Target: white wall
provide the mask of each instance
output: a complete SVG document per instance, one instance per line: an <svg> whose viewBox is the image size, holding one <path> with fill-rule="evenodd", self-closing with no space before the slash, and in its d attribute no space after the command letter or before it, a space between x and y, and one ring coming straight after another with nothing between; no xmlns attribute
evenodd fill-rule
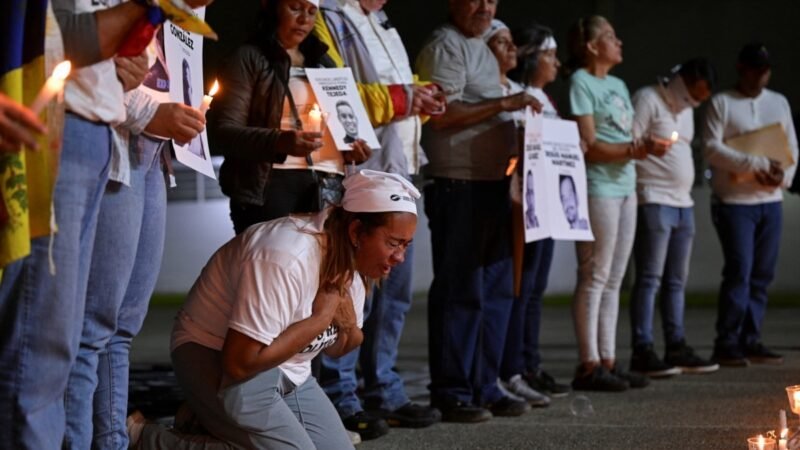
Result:
<svg viewBox="0 0 800 450"><path fill-rule="evenodd" d="M207 260L216 249L234 235L228 212L228 199L202 202L170 202L168 208L166 245L162 268L156 288L156 292L187 292ZM708 188L699 188L694 191L697 232L692 258L688 290L699 292L715 292L718 287L722 265L722 258L719 243L710 218L710 196ZM784 204L784 226L781 244L781 255L775 280L770 288L776 292L800 292L800 273L793 258L800 246L800 196L787 195ZM573 242L558 242L550 275L548 293L571 293L574 287L576 269ZM414 291L426 292L432 279L430 240L426 217L422 213L415 238L415 268Z"/></svg>

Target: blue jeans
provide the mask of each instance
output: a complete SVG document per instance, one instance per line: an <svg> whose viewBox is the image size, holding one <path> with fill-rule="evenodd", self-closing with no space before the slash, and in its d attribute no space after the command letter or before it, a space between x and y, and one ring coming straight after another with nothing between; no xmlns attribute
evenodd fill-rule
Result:
<svg viewBox="0 0 800 450"><path fill-rule="evenodd" d="M125 449L128 445L126 425L128 389L129 353L132 340L141 328L159 272L164 243L166 212L166 187L160 159L160 143L140 136L136 141L137 150L130 152L130 187L114 181L108 182L102 199L90 269L83 327L78 355L69 377L65 401L67 424L65 448Z"/></svg>
<svg viewBox="0 0 800 450"><path fill-rule="evenodd" d="M476 404L492 403L503 397L497 382L513 298L511 248L511 212L507 181L467 181L447 179L436 179L425 190L425 208L431 232L434 277L429 293L428 311L429 355L431 382L429 387L434 405L457 401Z"/></svg>
<svg viewBox="0 0 800 450"><path fill-rule="evenodd" d="M110 156L110 131L106 125L89 122L71 114L66 114L59 170L54 191L53 202L58 231L53 237L52 255L49 251L50 237L33 239L29 256L6 267L0 286L0 449L55 449L61 446L65 428L64 395L70 370L78 351L88 275L100 201L107 181ZM55 274L51 274L49 266L50 254L55 264Z"/></svg>
<svg viewBox="0 0 800 450"><path fill-rule="evenodd" d="M507 380L516 375L528 372L535 372L540 368L541 358L539 348L539 340L543 295L546 289L554 251L554 242L551 238L525 244L523 256L523 263L520 290L520 296L515 298L511 312L500 374L500 379Z"/></svg>
<svg viewBox="0 0 800 450"><path fill-rule="evenodd" d="M684 339L684 323L685 287L688 276L692 245L695 232L693 207L681 208L655 204L646 204L638 208L636 236L634 246L634 254L636 273L630 308L633 346L653 345L653 318L656 295L660 292L660 310L665 341L667 345L676 343Z"/></svg>
<svg viewBox="0 0 800 450"><path fill-rule="evenodd" d="M403 381L395 369L398 348L407 313L412 304L413 244L407 248L404 262L392 269L389 275L373 292L370 301L365 302L364 311L365 320L363 325L364 341L360 347L337 359L322 355L321 383L323 388L341 416L345 418L363 410L357 394L356 362L360 364L365 386L363 392L364 401L370 409L379 408L393 411L405 405L410 401L404 390Z"/></svg>
<svg viewBox="0 0 800 450"><path fill-rule="evenodd" d="M767 288L773 279L777 262L782 228L782 202L772 202L755 205L735 205L717 203L712 205L712 219L721 242L724 258L724 264L718 302L715 348L722 350L737 350L742 346L759 342L761 337L761 327L765 313L768 299Z"/></svg>

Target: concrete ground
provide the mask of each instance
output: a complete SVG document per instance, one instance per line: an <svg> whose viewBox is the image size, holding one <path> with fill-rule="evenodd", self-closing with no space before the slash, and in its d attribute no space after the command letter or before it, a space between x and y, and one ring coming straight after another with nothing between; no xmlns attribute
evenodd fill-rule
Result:
<svg viewBox="0 0 800 450"><path fill-rule="evenodd" d="M748 368L724 368L710 375L684 375L664 380L655 380L649 387L621 393L574 393L565 398L554 399L550 407L535 410L520 418L499 418L477 425L439 424L420 430L394 429L385 437L358 445L361 450L396 449L567 449L669 449L682 448L729 449L746 448L746 438L778 427L778 409L789 409L784 387L800 383L800 300L797 308L769 309L764 326L764 342L786 356L783 366L752 366ZM406 380L408 393L415 401L427 402L427 336L425 303L419 301L410 313L399 353L398 369ZM578 357L569 309L560 306L545 307L542 341L544 368L561 381L569 383ZM156 307L151 310L141 334L133 342L132 363L156 364L168 362L169 333L176 308ZM716 310L711 309L688 309L686 313L687 340L703 356L710 356ZM630 333L627 309L622 308L618 328L618 358L624 365L628 362ZM788 411L790 425L800 426L797 416ZM594 414L585 414L587 402ZM656 349L662 353L663 345L659 342Z"/></svg>

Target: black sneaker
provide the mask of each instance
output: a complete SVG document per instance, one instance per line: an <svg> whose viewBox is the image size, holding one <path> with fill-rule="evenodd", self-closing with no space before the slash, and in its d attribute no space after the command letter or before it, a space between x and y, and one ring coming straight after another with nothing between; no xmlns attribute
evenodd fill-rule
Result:
<svg viewBox="0 0 800 450"><path fill-rule="evenodd" d="M696 355L692 347L686 345L685 341L682 340L674 344L667 345L664 359L665 363L672 365L680 369L682 373L693 374L701 374L714 372L719 369L719 364L710 361L702 358Z"/></svg>
<svg viewBox="0 0 800 450"><path fill-rule="evenodd" d="M360 435L362 440L371 440L386 435L389 431L389 426L385 420L380 417L365 411L360 411L352 415L342 419L344 426L348 430L356 432Z"/></svg>
<svg viewBox="0 0 800 450"><path fill-rule="evenodd" d="M645 375L633 372L626 372L619 368L619 365L616 365L613 370L610 371L611 374L628 382L629 386L632 388L644 388L650 384L649 378Z"/></svg>
<svg viewBox="0 0 800 450"><path fill-rule="evenodd" d="M583 369L579 366L576 372L576 375L572 382L572 388L575 390L598 391L619 392L627 390L630 387L629 382L610 373L605 367L599 365L587 374L579 374Z"/></svg>
<svg viewBox="0 0 800 450"><path fill-rule="evenodd" d="M567 396L571 388L568 385L557 383L553 377L541 369L539 369L534 372L527 372L521 376L527 382L530 387L537 391L546 393L550 396L555 398Z"/></svg>
<svg viewBox="0 0 800 450"><path fill-rule="evenodd" d="M715 347L711 360L717 363L721 366L732 367L748 367L750 364L749 360L745 357L744 353L737 349Z"/></svg>
<svg viewBox="0 0 800 450"><path fill-rule="evenodd" d="M509 396L504 396L495 402L484 405L491 412L493 416L504 417L515 417L520 416L530 411L531 407L527 401L518 398L516 399Z"/></svg>
<svg viewBox="0 0 800 450"><path fill-rule="evenodd" d="M392 427L423 428L442 421L442 415L439 409L410 402L393 411L390 411L382 409L370 410L370 412L382 418Z"/></svg>
<svg viewBox="0 0 800 450"><path fill-rule="evenodd" d="M491 412L485 408L468 403L457 401L445 401L431 404L439 410L441 410L442 422L467 423L477 423L490 420L493 416Z"/></svg>
<svg viewBox="0 0 800 450"><path fill-rule="evenodd" d="M744 353L748 360L754 363L779 365L783 364L783 356L770 350L760 342L759 342L745 346Z"/></svg>
<svg viewBox="0 0 800 450"><path fill-rule="evenodd" d="M635 348L630 361L630 371L641 373L654 378L674 376L680 374L681 370L661 360L654 351L652 345L643 345ZM630 387L635 387L632 383Z"/></svg>

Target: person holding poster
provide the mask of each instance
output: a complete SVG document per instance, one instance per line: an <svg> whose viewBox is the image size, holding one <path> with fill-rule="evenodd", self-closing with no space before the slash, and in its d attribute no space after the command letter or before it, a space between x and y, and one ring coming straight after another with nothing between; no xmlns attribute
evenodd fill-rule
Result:
<svg viewBox="0 0 800 450"><path fill-rule="evenodd" d="M765 346L761 340L761 329L768 301L767 289L775 274L782 231L782 190L790 185L797 167L798 143L789 102L784 96L767 88L771 75L770 55L763 43L753 42L742 47L737 60L738 81L735 88L714 95L706 112L704 127L705 157L712 171L712 217L723 251L724 265L719 293L715 343L712 359L722 365L747 366L750 362L780 364L784 357ZM727 145L726 140L746 132L756 130L775 123L781 124L795 163L784 170L777 162L765 157L741 152ZM740 174L752 175L743 181L738 178Z"/></svg>
<svg viewBox="0 0 800 450"><path fill-rule="evenodd" d="M528 403L504 393L497 383L513 298L509 185L506 173L510 158L518 155L516 125L509 113L531 106L537 113L542 107L541 103L525 92L504 96L497 60L482 38L491 27L498 3L485 1L451 0L449 4L449 22L436 29L421 50L416 65L420 76L438 84L445 92L448 103L445 114L432 117L423 133L423 144L430 160L425 174L432 179L425 192L425 206L430 228L433 253L434 278L429 292L428 313L431 405L441 409L443 421L474 423L489 420L494 416L519 416L530 410Z"/></svg>
<svg viewBox="0 0 800 450"><path fill-rule="evenodd" d="M318 0L266 0L262 5L259 28L251 40L236 50L219 74L220 84L225 87L215 98L213 107L209 112L209 132L212 145L222 150L225 160L220 170L220 183L223 193L230 197L231 218L237 235L253 224L295 213L312 212L327 204L323 195L340 196L345 164L357 164L367 160L371 151L361 139L354 142L352 151L340 152L327 132L309 129L309 114L317 102L303 68L333 67L333 62L325 55L327 48L316 36L310 34L317 14Z"/></svg>
<svg viewBox="0 0 800 450"><path fill-rule="evenodd" d="M559 383L540 367L539 338L543 294L546 288L555 242L548 238L525 244L523 233L513 233L516 246L523 246L521 279L510 317L499 378L507 390L526 399L533 406L545 406L549 404L549 396L563 396L569 391L568 386ZM542 114L547 117L558 117L555 107L542 88L556 79L560 65L556 55L556 45L551 29L536 24L511 32L500 21L494 21L491 30L485 37L500 66L501 82L506 93L526 92L539 100L542 105ZM539 226L539 221L533 205L535 201L533 173L529 170L526 174L524 195L521 175L524 165L521 158L512 177L510 192L513 208L521 209L523 201L527 203L524 214L525 224ZM519 123L524 123L524 118L520 118Z"/></svg>
<svg viewBox="0 0 800 450"><path fill-rule="evenodd" d="M172 333L171 356L179 384L187 396L187 404L199 423L211 436L188 435L146 422L141 414L131 415L131 448L153 449L206 448L267 449L282 448L342 450L354 448L336 411L311 373L311 359L322 352L334 357L346 354L362 342L362 313L367 287L390 273L403 259L417 226L416 200L420 192L402 176L364 169L346 178L342 204L315 214L290 216L254 225L221 247L209 260L178 313Z"/></svg>
<svg viewBox="0 0 800 450"><path fill-rule="evenodd" d="M380 144L371 157L359 166L401 175L408 178L417 173L424 157L419 143L422 121L420 115L444 112L444 103L436 98L438 91L435 85L417 80L413 73L403 42L382 9L386 1L362 0L322 0L314 32L328 47L328 54L338 67L347 66L352 70L361 98ZM339 413L347 429L357 433L362 440L377 438L387 433L390 426L420 428L441 421L441 413L434 408L411 401L400 376L395 369L400 339L412 300L413 244L406 251L406 260L395 268L383 282L372 290L370 298L365 304L364 342L359 349L337 359L322 355L320 382ZM360 390L356 370L358 363L365 384Z"/></svg>
<svg viewBox="0 0 800 450"><path fill-rule="evenodd" d="M650 138L671 143L663 154L654 154L636 162L638 207L636 236L634 245L635 277L630 306L633 352L629 369L653 377L668 376L680 373L705 373L717 370L719 366L696 355L691 347L686 344L684 332L684 290L688 275L693 238L695 233L693 203L691 195L695 172L691 143L694 136L694 119L693 110L709 97L714 87L716 74L708 60L695 58L675 67L668 78L659 79L658 84L640 89L633 97L634 114L633 133L635 138ZM663 360L653 350L653 317L656 297L659 293L662 325L666 350Z"/></svg>
<svg viewBox="0 0 800 450"><path fill-rule="evenodd" d="M609 73L622 59L622 41L618 39L611 24L600 15L579 19L569 32L570 99L571 113L576 118L581 138L586 147L589 219L596 240L576 242L578 265L578 279L573 299L573 314L579 349L580 362L571 386L578 390L623 391L631 387L645 387L649 382L645 376L623 371L615 357L620 285L625 272L632 247L636 222L635 171L633 160L645 158L652 146L632 139L633 110L627 87L623 81Z"/></svg>

